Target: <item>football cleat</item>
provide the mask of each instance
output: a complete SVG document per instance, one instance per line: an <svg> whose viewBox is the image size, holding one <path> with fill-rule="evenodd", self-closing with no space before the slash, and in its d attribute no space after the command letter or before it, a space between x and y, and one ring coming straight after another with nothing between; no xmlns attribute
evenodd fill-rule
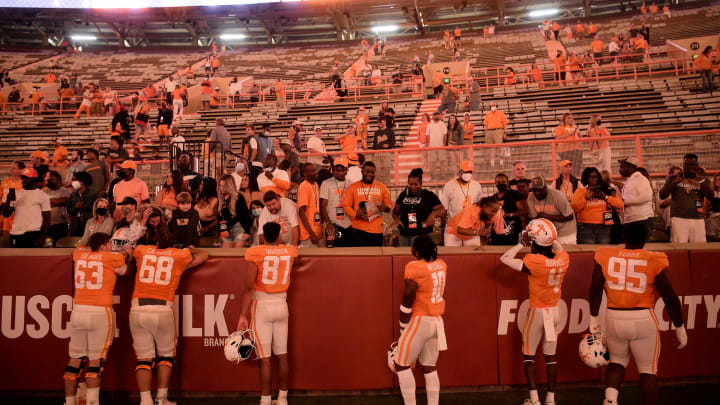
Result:
<svg viewBox="0 0 720 405"><path fill-rule="evenodd" d="M609 354L607 346L603 341L601 333L594 333L592 334L584 334L581 339L579 346L579 354L583 362L588 366L592 368L598 368L606 366L609 362Z"/></svg>
<svg viewBox="0 0 720 405"><path fill-rule="evenodd" d="M389 367L391 372L396 373L397 373L396 364L395 359L397 358L398 350L398 346L397 342L393 342L390 347L390 349L387 353L388 368Z"/></svg>
<svg viewBox="0 0 720 405"><path fill-rule="evenodd" d="M527 225L526 230L530 237L537 245L546 247L551 246L557 238L557 231L553 223L546 219L534 219Z"/></svg>
<svg viewBox="0 0 720 405"><path fill-rule="evenodd" d="M250 329L245 329L247 330L233 332L227 339L224 349L225 358L229 361L236 364L249 358L252 354L254 350L254 342L255 340L254 331Z"/></svg>
<svg viewBox="0 0 720 405"><path fill-rule="evenodd" d="M156 399L155 401L155 405L176 405L176 402L168 400L169 399L164 398L162 399Z"/></svg>

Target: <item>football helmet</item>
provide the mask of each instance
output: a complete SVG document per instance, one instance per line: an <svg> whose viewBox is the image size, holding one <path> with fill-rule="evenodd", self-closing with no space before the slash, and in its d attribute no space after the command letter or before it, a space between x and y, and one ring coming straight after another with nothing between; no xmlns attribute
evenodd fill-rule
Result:
<svg viewBox="0 0 720 405"><path fill-rule="evenodd" d="M606 366L609 362L609 354L607 346L603 341L602 334L598 332L596 333L589 333L582 336L579 346L579 354L583 362L588 366L592 368L598 368Z"/></svg>
<svg viewBox="0 0 720 405"><path fill-rule="evenodd" d="M553 242L557 239L557 231L552 222L546 219L534 219L528 225L526 229L532 241L533 241L539 246L543 246L545 247L552 246Z"/></svg>
<svg viewBox="0 0 720 405"><path fill-rule="evenodd" d="M254 350L254 342L255 340L254 331L250 329L245 329L247 330L233 332L227 339L224 349L225 358L229 361L236 364L249 358L252 354Z"/></svg>

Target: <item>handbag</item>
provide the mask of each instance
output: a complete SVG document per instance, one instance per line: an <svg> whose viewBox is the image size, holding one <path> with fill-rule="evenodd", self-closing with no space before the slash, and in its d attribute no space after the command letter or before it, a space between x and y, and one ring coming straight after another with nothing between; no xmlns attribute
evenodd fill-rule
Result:
<svg viewBox="0 0 720 405"><path fill-rule="evenodd" d="M148 125L149 117L147 114L141 113L137 113L135 118L135 122L137 126L145 127Z"/></svg>

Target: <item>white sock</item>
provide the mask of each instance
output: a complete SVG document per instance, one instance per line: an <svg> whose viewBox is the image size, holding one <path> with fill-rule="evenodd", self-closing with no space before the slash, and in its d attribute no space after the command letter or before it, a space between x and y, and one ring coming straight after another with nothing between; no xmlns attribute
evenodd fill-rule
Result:
<svg viewBox="0 0 720 405"><path fill-rule="evenodd" d="M65 405L76 405L76 401L75 396L71 396L73 397L65 397Z"/></svg>
<svg viewBox="0 0 720 405"><path fill-rule="evenodd" d="M99 396L100 388L98 387L96 388L88 388L87 391L87 405L98 405L99 403Z"/></svg>
<svg viewBox="0 0 720 405"><path fill-rule="evenodd" d="M547 392L546 397L546 402L549 402L554 403L554 392Z"/></svg>
<svg viewBox="0 0 720 405"><path fill-rule="evenodd" d="M616 389L611 387L607 387L605 390L605 398L606 400L616 402L618 397L619 391Z"/></svg>
<svg viewBox="0 0 720 405"><path fill-rule="evenodd" d="M269 396L261 396L260 403L260 405L271 405L271 396L267 395Z"/></svg>
<svg viewBox="0 0 720 405"><path fill-rule="evenodd" d="M168 395L168 388L158 388L157 394L157 398L160 399L167 399Z"/></svg>
<svg viewBox="0 0 720 405"><path fill-rule="evenodd" d="M416 405L415 392L415 387L416 389L415 380L412 371L412 369L408 368L397 373L398 378L401 392L405 405Z"/></svg>
<svg viewBox="0 0 720 405"><path fill-rule="evenodd" d="M140 405L152 405L153 403L153 399L150 391L143 391L145 392L140 392L140 401L141 399Z"/></svg>
<svg viewBox="0 0 720 405"><path fill-rule="evenodd" d="M530 399L532 403L539 403L539 398L538 391L536 390L530 390L529 393Z"/></svg>
<svg viewBox="0 0 720 405"><path fill-rule="evenodd" d="M279 390L278 395L278 400L287 401L288 390Z"/></svg>
<svg viewBox="0 0 720 405"><path fill-rule="evenodd" d="M428 405L439 405L439 398L440 384L439 377L437 371L434 371L430 373L424 374L426 386L425 388L426 392L427 400Z"/></svg>

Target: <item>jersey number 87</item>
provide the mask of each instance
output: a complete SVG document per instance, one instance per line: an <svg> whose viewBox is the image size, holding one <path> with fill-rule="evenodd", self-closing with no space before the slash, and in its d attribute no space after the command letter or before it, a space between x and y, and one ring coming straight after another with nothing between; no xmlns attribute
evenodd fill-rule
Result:
<svg viewBox="0 0 720 405"><path fill-rule="evenodd" d="M284 262L284 272L282 280L282 285L287 284L289 279L291 258L290 256L265 256L263 263L262 282L267 285L271 285L276 284L278 277L278 272L281 262Z"/></svg>
<svg viewBox="0 0 720 405"><path fill-rule="evenodd" d="M138 280L143 283L150 284L165 285L169 285L172 277L172 271L174 260L172 257L164 256L157 257L157 256L145 254L143 258L141 266L138 272Z"/></svg>

